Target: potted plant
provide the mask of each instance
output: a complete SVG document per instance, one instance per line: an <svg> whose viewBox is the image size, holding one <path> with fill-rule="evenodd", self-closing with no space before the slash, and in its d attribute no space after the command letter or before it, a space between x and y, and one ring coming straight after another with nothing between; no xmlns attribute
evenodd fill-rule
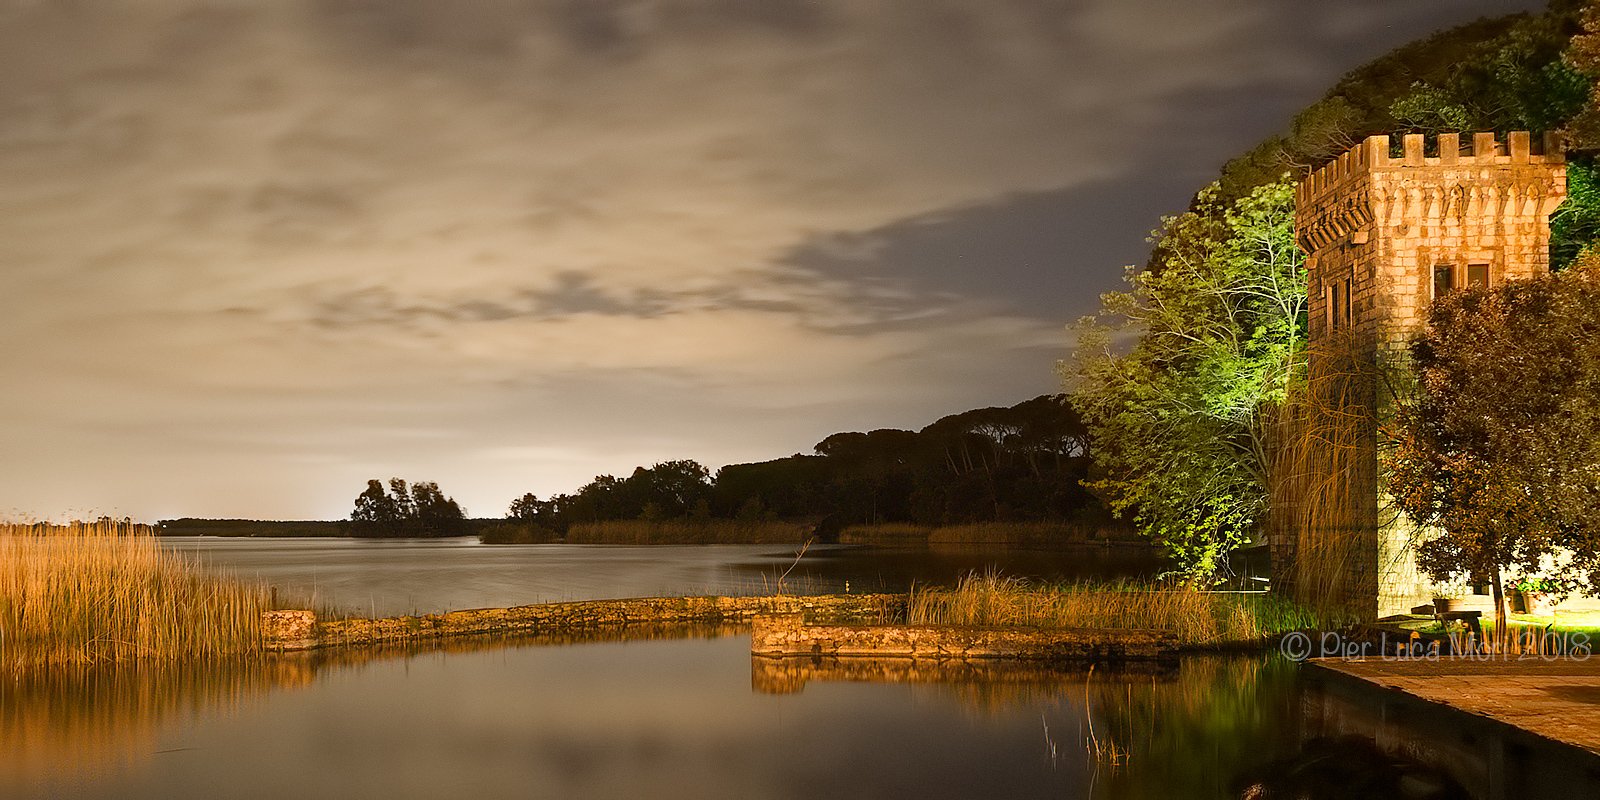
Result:
<svg viewBox="0 0 1600 800"><path fill-rule="evenodd" d="M1554 614L1552 595L1558 590L1552 581L1536 578L1523 577L1516 582L1515 587L1521 600L1522 612L1531 615L1549 616Z"/></svg>

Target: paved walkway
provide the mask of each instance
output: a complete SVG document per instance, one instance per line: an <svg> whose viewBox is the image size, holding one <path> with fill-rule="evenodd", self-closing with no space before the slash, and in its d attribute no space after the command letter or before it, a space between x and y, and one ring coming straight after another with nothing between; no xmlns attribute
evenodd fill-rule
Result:
<svg viewBox="0 0 1600 800"><path fill-rule="evenodd" d="M1314 659L1308 663L1314 668L1327 670L1514 726L1550 740L1566 743L1600 755L1600 655L1584 661L1538 659L1485 661L1462 659L1385 661L1379 660Z"/></svg>

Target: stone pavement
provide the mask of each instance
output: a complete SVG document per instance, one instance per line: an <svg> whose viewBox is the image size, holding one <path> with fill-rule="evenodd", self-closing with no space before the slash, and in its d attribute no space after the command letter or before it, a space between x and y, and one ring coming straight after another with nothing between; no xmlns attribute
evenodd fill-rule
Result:
<svg viewBox="0 0 1600 800"><path fill-rule="evenodd" d="M1511 656L1501 659L1470 658L1429 660L1313 659L1308 665L1506 724L1544 738L1565 743L1600 756L1600 657L1580 660L1530 656L1523 660Z"/></svg>

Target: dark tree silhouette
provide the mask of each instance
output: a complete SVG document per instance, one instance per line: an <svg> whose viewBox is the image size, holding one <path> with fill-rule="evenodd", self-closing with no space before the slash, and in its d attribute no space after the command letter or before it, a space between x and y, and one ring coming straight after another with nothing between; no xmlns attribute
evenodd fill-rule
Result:
<svg viewBox="0 0 1600 800"><path fill-rule="evenodd" d="M355 499L355 507L350 516L352 533L358 536L383 537L412 536L447 536L460 535L466 531L465 513L455 501L443 494L435 482L418 482L408 487L404 480L392 478L386 491L382 481L375 479L369 480L366 489Z"/></svg>

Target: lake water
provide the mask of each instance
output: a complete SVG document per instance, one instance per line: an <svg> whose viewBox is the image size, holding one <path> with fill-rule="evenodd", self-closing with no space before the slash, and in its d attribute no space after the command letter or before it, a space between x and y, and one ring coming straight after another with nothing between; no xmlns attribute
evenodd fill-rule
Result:
<svg viewBox="0 0 1600 800"><path fill-rule="evenodd" d="M911 584L950 583L968 572L995 569L1010 575L1046 580L1148 575L1161 568L1146 552L1089 548L1075 551L971 550L815 545L796 561L796 548L779 545L480 545L475 538L401 540L165 537L162 545L247 578L259 578L293 595L346 611L383 616L560 601L655 596L769 593L781 580L789 593L865 592L904 592Z"/></svg>
<svg viewBox="0 0 1600 800"><path fill-rule="evenodd" d="M614 632L591 641L463 640L424 650L345 651L188 668L103 668L0 676L0 798L305 798L738 798L742 800L841 798L1078 798L1084 800L1201 800L1272 797L1338 800L1397 797L1466 800L1592 796L1600 782L1595 757L1507 737L1485 721L1308 680L1295 664L1272 657L1190 657L1173 669L1135 673L1014 663L912 668L910 662L752 658L747 635L732 627L684 628L635 639Z"/></svg>
<svg viewBox="0 0 1600 800"><path fill-rule="evenodd" d="M1238 772L1274 754L1288 712L1284 666L1253 660L1196 660L1170 676L1081 675L1030 671L952 677L944 682L882 683L816 670L762 675L766 660L751 660L747 636L713 629L686 638L562 645L499 644L341 661L293 660L271 666L238 665L202 671L98 671L6 686L0 718L0 795L9 798L629 798L857 798L1094 797L1205 798L1226 796ZM1125 764L1092 757L1091 720L1098 740L1127 752Z"/></svg>
<svg viewBox="0 0 1600 800"><path fill-rule="evenodd" d="M635 798L1082 798L1086 800L1198 800L1202 798L1565 797L1572 786L1600 787L1596 758L1507 736L1485 721L1309 679L1297 665L1272 656L1190 657L1174 668L1135 671L1011 663L932 665L893 661L752 658L747 631L736 626L677 626L646 631L466 639L413 648L341 650L209 665L84 668L0 676L0 798ZM326 600L372 603L382 613L607 596L761 588L760 576L793 562L793 554L771 547L601 548L484 548L461 542L170 540L168 545L276 583L315 585ZM884 588L972 567L903 553L822 549L802 558L817 585L878 575Z"/></svg>

